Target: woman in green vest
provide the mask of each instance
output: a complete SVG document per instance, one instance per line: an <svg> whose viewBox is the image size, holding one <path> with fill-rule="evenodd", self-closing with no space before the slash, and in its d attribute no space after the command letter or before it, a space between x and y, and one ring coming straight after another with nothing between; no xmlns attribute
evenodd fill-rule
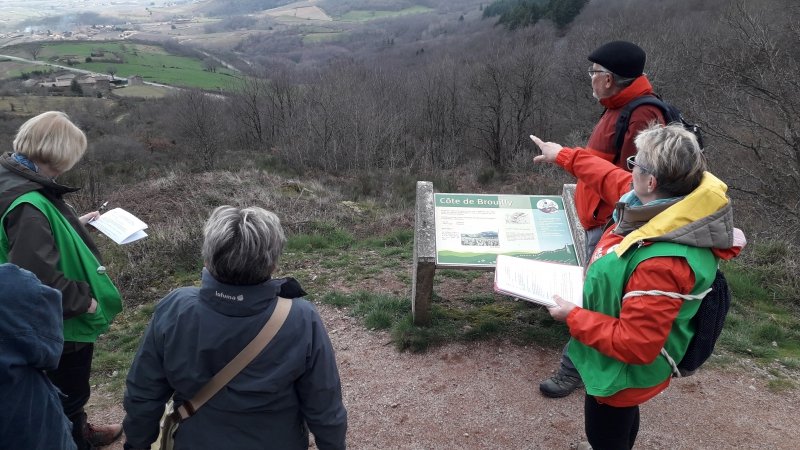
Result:
<svg viewBox="0 0 800 450"><path fill-rule="evenodd" d="M602 194L604 201L616 203L615 212L592 256L586 272L582 308L556 297L557 305L548 310L555 319L566 322L572 337L568 352L586 385L585 428L589 443L594 450L633 448L639 426L639 406L668 387L674 372L662 349L675 361L681 360L694 333L691 320L715 277L718 261L736 256L744 244L744 234L732 227L732 211L724 183L706 171L706 160L692 133L677 125L656 125L641 132L635 140L638 153L628 159L630 173L579 149L572 149L531 136L542 151L533 161L556 163Z"/></svg>
<svg viewBox="0 0 800 450"><path fill-rule="evenodd" d="M64 326L64 344L58 367L47 374L65 396L61 399L64 412L73 425L72 435L79 449L108 445L121 435L121 425L95 426L87 423L84 407L90 396L89 380L93 351L93 344L99 335L107 330L114 317L122 308L119 293L107 274L98 250L84 225L100 214L96 211L79 217L62 197L78 189L58 184L55 178L71 169L84 155L87 145L85 134L62 112L50 111L41 114L25 122L18 131L13 143L14 152L0 156L0 211L2 223L0 230L0 263L9 262L32 272L45 284L59 291L62 298Z"/></svg>

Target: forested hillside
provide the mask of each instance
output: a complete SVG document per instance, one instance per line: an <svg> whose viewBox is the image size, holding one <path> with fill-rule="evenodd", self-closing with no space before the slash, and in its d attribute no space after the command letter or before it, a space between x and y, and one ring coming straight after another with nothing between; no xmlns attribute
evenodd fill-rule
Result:
<svg viewBox="0 0 800 450"><path fill-rule="evenodd" d="M588 2L588 0L497 0L483 10L484 17L498 17L498 23L502 24L511 29L534 25L541 20L546 19L552 21L559 29L563 28L571 22Z"/></svg>
<svg viewBox="0 0 800 450"><path fill-rule="evenodd" d="M797 245L800 241L800 93L798 86L800 51L800 5L791 0L760 2L721 0L662 0L650 3L630 0L595 0L587 3L568 25L561 27L546 15L532 25L510 29L497 23L498 17L483 18L486 10L511 2L401 2L400 7L423 6L430 12L365 21L325 40L306 41L290 29L253 32L218 53L221 58L237 62L244 74L223 97L185 89L161 100L123 100L102 110L76 102L65 107L89 132L91 148L86 168L103 172L104 189L113 189L115 176L125 180L183 167L198 170L228 169L233 158L257 162L287 173L335 176L355 199L367 197L406 207L413 199L414 181L428 178L439 190L553 193L571 179L555 169L531 165L534 147L527 137L531 133L568 145L583 145L602 109L592 97L585 56L604 41L624 39L636 42L649 53L645 70L657 91L703 127L711 169L728 183L740 224L753 242L776 240ZM23 117L3 111L0 124L7 143ZM552 0L532 3L551 6L581 3ZM374 2L358 0L346 4L368 6Z"/></svg>

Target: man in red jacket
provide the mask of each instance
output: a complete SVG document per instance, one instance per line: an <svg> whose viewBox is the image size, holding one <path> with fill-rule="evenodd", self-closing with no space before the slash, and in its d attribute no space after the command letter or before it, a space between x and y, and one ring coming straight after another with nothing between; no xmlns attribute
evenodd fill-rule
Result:
<svg viewBox="0 0 800 450"><path fill-rule="evenodd" d="M587 57L592 64L588 71L594 96L605 109L583 150L607 160L626 170L626 158L636 153L634 139L639 132L654 122L664 123L663 115L658 107L650 105L642 105L633 110L620 152L614 147L616 122L623 108L631 101L641 96L654 95L653 88L643 71L646 59L646 52L635 44L625 41L613 41L600 46ZM599 193L578 180L575 193L575 202L579 220L586 233L586 261L588 262L602 233L603 227L608 221L614 209L614 204L602 201ZM583 385L581 378L567 354L569 342L562 352L561 363L557 374L539 384L542 395L555 398L564 397Z"/></svg>

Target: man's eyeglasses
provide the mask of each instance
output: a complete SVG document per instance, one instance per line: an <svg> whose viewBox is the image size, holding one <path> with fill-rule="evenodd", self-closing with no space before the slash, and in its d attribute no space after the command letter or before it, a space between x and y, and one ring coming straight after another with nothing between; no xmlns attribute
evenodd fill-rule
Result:
<svg viewBox="0 0 800 450"><path fill-rule="evenodd" d="M594 74L599 73L612 73L606 70L599 70L591 68L589 68L587 72L588 72L590 78L592 78Z"/></svg>
<svg viewBox="0 0 800 450"><path fill-rule="evenodd" d="M635 161L635 155L630 155L626 160L627 169L632 172L634 167L639 167L642 172L648 173L652 174L652 172L644 166L640 164Z"/></svg>

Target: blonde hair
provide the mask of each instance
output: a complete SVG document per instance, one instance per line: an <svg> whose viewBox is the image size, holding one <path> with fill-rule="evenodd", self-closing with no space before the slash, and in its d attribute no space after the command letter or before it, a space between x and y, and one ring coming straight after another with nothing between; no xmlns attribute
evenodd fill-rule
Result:
<svg viewBox="0 0 800 450"><path fill-rule="evenodd" d="M36 163L45 164L62 173L72 168L83 156L86 150L87 142L85 134L75 125L71 122L65 113L58 111L49 111L31 118L20 127L13 142L13 148L15 152L25 156Z"/></svg>
<svg viewBox="0 0 800 450"><path fill-rule="evenodd" d="M664 126L656 123L641 131L634 140L637 150L636 160L644 166L658 180L656 189L663 197L676 197L686 195L698 187L707 168L705 157L694 134L686 129L680 124L671 124Z"/></svg>

